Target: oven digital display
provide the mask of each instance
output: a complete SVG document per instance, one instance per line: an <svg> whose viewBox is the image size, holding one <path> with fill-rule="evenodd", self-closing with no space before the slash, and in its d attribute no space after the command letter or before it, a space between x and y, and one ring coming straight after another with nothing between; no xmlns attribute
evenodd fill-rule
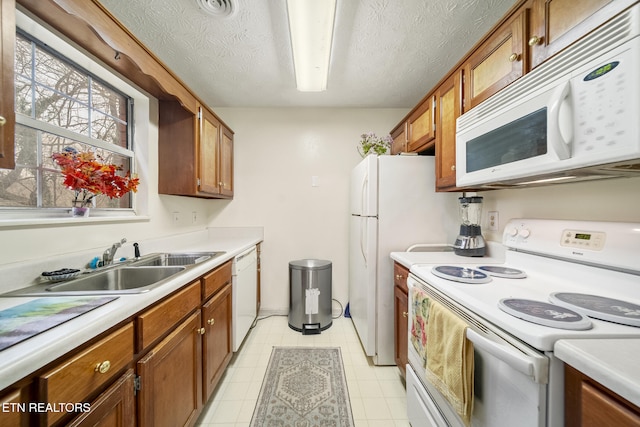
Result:
<svg viewBox="0 0 640 427"><path fill-rule="evenodd" d="M569 247L573 248L586 249L594 251L599 251L603 249L606 241L606 236L605 232L581 230L574 230L564 229L562 235L561 246Z"/></svg>

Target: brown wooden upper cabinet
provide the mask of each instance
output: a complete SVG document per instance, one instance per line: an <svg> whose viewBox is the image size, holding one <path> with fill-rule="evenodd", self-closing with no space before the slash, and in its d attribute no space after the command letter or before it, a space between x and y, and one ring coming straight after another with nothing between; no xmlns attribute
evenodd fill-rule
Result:
<svg viewBox="0 0 640 427"><path fill-rule="evenodd" d="M207 110L200 107L199 112L199 156L198 187L198 191L203 193L216 194L220 194L220 170L219 165L221 124L217 118Z"/></svg>
<svg viewBox="0 0 640 427"><path fill-rule="evenodd" d="M393 140L390 151L390 154L394 155L400 153L407 152L407 121L401 123L395 128L394 128L390 134Z"/></svg>
<svg viewBox="0 0 640 427"><path fill-rule="evenodd" d="M465 111L469 110L522 76L527 70L526 44L524 39L528 13L528 9L522 9L503 24L481 45L470 55L464 65L465 80L464 107Z"/></svg>
<svg viewBox="0 0 640 427"><path fill-rule="evenodd" d="M12 169L15 167L14 144L15 123L14 96L14 55L15 33L15 0L0 0L0 94L3 94L0 98L0 168Z"/></svg>
<svg viewBox="0 0 640 427"><path fill-rule="evenodd" d="M461 190L455 186L455 130L457 117L493 95L621 12L635 4L639 0L520 0L496 25L452 70L444 74L445 76L391 132L393 139L392 155L402 151L413 152L433 151L435 144L436 166L436 189L440 191ZM406 149L401 148L406 137Z"/></svg>
<svg viewBox="0 0 640 427"><path fill-rule="evenodd" d="M434 144L435 136L435 96L431 95L425 98L422 103L409 117L407 123L408 139L407 151L412 152L420 152L425 150Z"/></svg>
<svg viewBox="0 0 640 427"><path fill-rule="evenodd" d="M534 68L553 55L570 45L637 1L635 0L583 0L579 1L571 0L532 0L531 23L527 42L530 47L531 57L531 68Z"/></svg>
<svg viewBox="0 0 640 427"><path fill-rule="evenodd" d="M220 160L220 191L223 196L233 196L234 168L233 154L234 134L231 130L222 125L221 131Z"/></svg>
<svg viewBox="0 0 640 427"><path fill-rule="evenodd" d="M439 191L456 189L456 120L463 113L462 102L462 87L463 71L459 70L454 73L436 89L436 143L435 147L436 165L436 189Z"/></svg>
<svg viewBox="0 0 640 427"><path fill-rule="evenodd" d="M197 115L184 108L178 101L161 101L160 105L159 126L159 193L207 198L231 198L233 194L233 134L210 110L200 105Z"/></svg>

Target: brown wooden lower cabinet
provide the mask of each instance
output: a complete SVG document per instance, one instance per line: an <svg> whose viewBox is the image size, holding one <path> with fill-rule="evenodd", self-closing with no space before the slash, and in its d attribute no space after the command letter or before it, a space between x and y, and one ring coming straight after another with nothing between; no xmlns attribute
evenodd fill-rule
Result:
<svg viewBox="0 0 640 427"><path fill-rule="evenodd" d="M232 311L232 292L231 283L228 283L225 287L207 302L202 307L202 319L205 332L203 336L203 398L205 402L208 400L218 383L232 356L232 337L231 333Z"/></svg>
<svg viewBox="0 0 640 427"><path fill-rule="evenodd" d="M44 373L37 378L39 401L54 404L78 404L86 402L86 399L105 387L116 378L117 374L126 368L133 361L133 351L134 331L133 324L129 322L80 353L65 360ZM51 426L68 417L66 411L56 409L51 411L39 411L35 414L40 418L40 425Z"/></svg>
<svg viewBox="0 0 640 427"><path fill-rule="evenodd" d="M408 295L398 287L394 287L394 292L396 316L396 329L395 334L396 338L395 351L395 361L403 377L406 377L406 365L408 361L408 339L407 335L408 321L407 315L408 305Z"/></svg>
<svg viewBox="0 0 640 427"><path fill-rule="evenodd" d="M570 366L565 365L565 427L600 427L604 426L627 427L640 427L640 409L594 380Z"/></svg>
<svg viewBox="0 0 640 427"><path fill-rule="evenodd" d="M158 427L194 426L203 406L213 393L232 357L232 261L230 260L189 283L170 295L138 313L115 328L84 344L36 374L27 377L8 388L0 391L0 406L14 410L0 411L0 427L62 426L141 427L151 426ZM22 410L30 404L68 404L81 406L76 412Z"/></svg>
<svg viewBox="0 0 640 427"><path fill-rule="evenodd" d="M403 377L406 377L406 365L408 361L408 294L407 281L409 270L397 262L394 265L394 299L395 327L394 339L395 353L395 361Z"/></svg>
<svg viewBox="0 0 640 427"><path fill-rule="evenodd" d="M90 410L77 417L68 424L69 427L135 427L136 423L136 415L134 383L135 375L133 369L130 369L122 376L93 402L90 405Z"/></svg>
<svg viewBox="0 0 640 427"><path fill-rule="evenodd" d="M154 347L137 364L137 371L140 378L140 389L138 393L138 427L167 427L190 426L194 425L202 407L202 373L201 316L199 311L190 316L162 341Z"/></svg>

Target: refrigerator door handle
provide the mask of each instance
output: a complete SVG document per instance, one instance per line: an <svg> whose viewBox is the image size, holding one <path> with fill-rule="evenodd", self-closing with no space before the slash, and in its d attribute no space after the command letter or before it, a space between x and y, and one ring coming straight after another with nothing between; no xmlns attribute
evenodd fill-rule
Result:
<svg viewBox="0 0 640 427"><path fill-rule="evenodd" d="M365 249L365 239L367 222L365 218L363 216L362 220L363 219L360 223L360 249L362 256L363 257L365 266L367 266L368 262Z"/></svg>
<svg viewBox="0 0 640 427"><path fill-rule="evenodd" d="M363 181L362 183L360 200L361 204L360 214L364 216L368 215L368 213L366 210L368 200L365 196L368 185L368 175L363 176Z"/></svg>

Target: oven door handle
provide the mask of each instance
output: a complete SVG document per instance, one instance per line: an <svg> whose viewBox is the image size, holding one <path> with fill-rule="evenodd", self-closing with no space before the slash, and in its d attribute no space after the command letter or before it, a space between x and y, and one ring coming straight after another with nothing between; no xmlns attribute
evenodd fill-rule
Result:
<svg viewBox="0 0 640 427"><path fill-rule="evenodd" d="M466 328L466 335L467 339L472 342L474 346L490 354L509 365L512 368L520 372L533 378L538 383L546 383L548 366L547 359L541 356L527 355L516 348L509 345L502 345L478 333L470 328Z"/></svg>

